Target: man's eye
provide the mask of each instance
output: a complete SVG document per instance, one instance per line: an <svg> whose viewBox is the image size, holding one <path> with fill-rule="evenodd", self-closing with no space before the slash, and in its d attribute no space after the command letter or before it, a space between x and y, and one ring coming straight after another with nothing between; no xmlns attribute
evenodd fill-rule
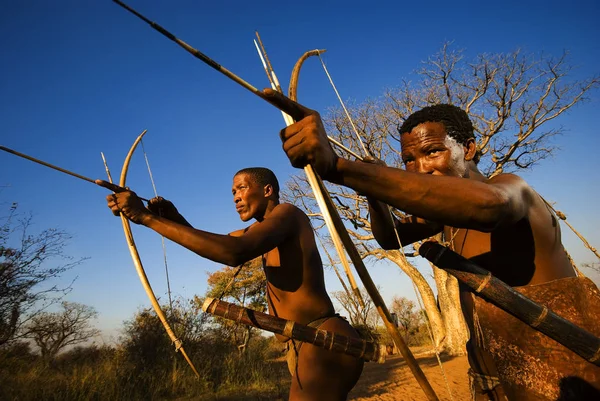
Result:
<svg viewBox="0 0 600 401"><path fill-rule="evenodd" d="M439 153L441 151L438 149L433 149L428 151L428 155L435 155Z"/></svg>

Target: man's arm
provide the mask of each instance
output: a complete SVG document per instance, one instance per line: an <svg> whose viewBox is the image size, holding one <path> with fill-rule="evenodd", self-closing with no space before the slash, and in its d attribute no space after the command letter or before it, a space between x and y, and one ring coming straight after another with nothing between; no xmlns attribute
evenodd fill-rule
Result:
<svg viewBox="0 0 600 401"><path fill-rule="evenodd" d="M199 255L213 261L231 266L237 266L269 251L276 247L286 239L294 232L297 209L288 204L280 204L262 221L254 224L244 233L238 236L215 234L177 223L157 215L145 208L137 196L130 191L108 196L109 206L116 215L120 212L135 223L145 225L165 237Z"/></svg>
<svg viewBox="0 0 600 401"><path fill-rule="evenodd" d="M174 222L185 226L192 227L192 226L179 212L172 202L163 198L163 197L158 196L149 200L147 208L152 212L157 215L165 218Z"/></svg>
<svg viewBox="0 0 600 401"><path fill-rule="evenodd" d="M390 212L389 207L385 204L374 199L368 197L371 228L373 234L376 240L381 247L386 250L397 249L400 247L396 233L396 231L403 247L413 243L430 237L442 231L443 225L427 221L423 219L413 216L409 216L399 219L395 218Z"/></svg>
<svg viewBox="0 0 600 401"><path fill-rule="evenodd" d="M155 231L197 254L208 259L231 266L237 266L255 258L275 248L289 236L293 229L294 221L293 211L289 205L282 204L275 208L269 216L262 221L253 225L244 233L238 236L216 234L172 223L154 215L143 224Z"/></svg>
<svg viewBox="0 0 600 401"><path fill-rule="evenodd" d="M500 226L513 223L526 216L531 200L531 190L523 180L516 176L508 174L498 176L486 182L462 178L413 173L398 169L355 162L346 159L338 158L333 172L328 173L329 180L338 184L350 187L368 196L379 200L412 215L454 227L474 229L489 232Z"/></svg>
<svg viewBox="0 0 600 401"><path fill-rule="evenodd" d="M319 114L271 90L263 90L264 95L274 104L294 111L294 118L298 121L280 131L284 150L294 167L302 168L308 164L312 165L323 178L329 181L352 188L358 192L397 208L409 214L442 224L462 228L470 228L482 231L491 231L500 226L516 222L525 216L531 203L531 190L524 181L513 175L501 175L485 183L469 179L407 172L403 170L347 160L337 156L329 143Z"/></svg>

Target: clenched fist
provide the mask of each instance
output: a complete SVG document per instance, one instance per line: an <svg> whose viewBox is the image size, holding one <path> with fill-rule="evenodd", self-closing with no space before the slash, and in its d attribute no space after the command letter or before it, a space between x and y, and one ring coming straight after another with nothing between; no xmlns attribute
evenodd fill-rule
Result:
<svg viewBox="0 0 600 401"><path fill-rule="evenodd" d="M143 224L153 214L144 205L141 199L132 191L124 191L124 192L112 194L107 196L108 207L110 208L115 216L122 215L131 221L137 224Z"/></svg>
<svg viewBox="0 0 600 401"><path fill-rule="evenodd" d="M283 144L283 148L294 167L303 168L308 164L312 165L319 175L326 179L335 173L337 157L330 145L319 113L297 103L273 90L265 89L263 93L266 99L277 107L285 111L297 121L279 132Z"/></svg>

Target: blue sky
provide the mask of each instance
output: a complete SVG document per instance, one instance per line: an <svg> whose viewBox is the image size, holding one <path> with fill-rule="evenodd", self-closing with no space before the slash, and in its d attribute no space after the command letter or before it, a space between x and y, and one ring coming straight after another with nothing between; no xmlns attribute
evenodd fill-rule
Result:
<svg viewBox="0 0 600 401"><path fill-rule="evenodd" d="M93 178L106 178L100 152L104 152L115 178L134 138L146 128L145 146L160 195L172 200L191 223L204 230L227 233L243 226L234 209L230 193L231 176L242 167L261 165L272 168L283 182L295 171L282 153L277 133L284 126L279 112L197 60L111 1L40 1L2 2L0 17L0 47L3 61L0 73L0 144ZM259 88L269 86L252 41L258 29L284 87L294 62L306 49L327 48L325 60L343 98L358 101L382 95L384 89L416 76L413 71L449 39L469 57L482 52L508 52L517 48L558 55L568 49L576 78L600 73L600 29L596 21L600 6L594 1L466 2L208 2L189 1L167 2L131 0L128 4ZM34 231L56 226L75 235L66 252L76 257L91 257L63 278L79 276L69 300L94 306L100 313L98 325L105 330L106 341L138 307L149 305L129 257L119 220L111 215L104 202L108 191L2 152L0 162L0 202L18 202L21 212L34 212ZM555 202L596 247L600 247L599 218L597 208L600 140L595 128L600 93L556 121L568 131L556 141L562 150L524 176L545 198ZM205 293L206 273L220 267L167 242L172 292L186 296ZM338 103L319 64L312 59L305 66L300 80L299 99L308 106L323 112ZM133 227L148 275L157 294L165 299L166 287L160 238L149 230ZM386 300L396 294L414 298L409 281L395 268L379 264L370 269ZM146 198L154 196L141 152L133 158L128 185ZM579 264L595 260L563 227L564 242ZM334 275L327 275L329 289L340 289Z"/></svg>

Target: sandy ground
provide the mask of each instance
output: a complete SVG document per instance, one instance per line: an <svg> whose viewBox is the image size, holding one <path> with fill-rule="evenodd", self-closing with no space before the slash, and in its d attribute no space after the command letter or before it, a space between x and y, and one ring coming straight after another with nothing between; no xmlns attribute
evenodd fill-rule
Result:
<svg viewBox="0 0 600 401"><path fill-rule="evenodd" d="M350 394L349 400L360 401L389 401L428 400L405 362L399 355L388 356L384 364L367 363L362 375L357 384ZM443 375L435 355L431 353L423 353L419 354L414 350L418 363L440 400L469 400L470 395L467 376L468 364L466 356L452 358L441 356L442 364L452 396L451 398Z"/></svg>
<svg viewBox="0 0 600 401"><path fill-rule="evenodd" d="M357 384L350 394L348 400L359 401L395 401L428 400L401 355L388 356L385 364L367 363ZM443 367L452 395L452 399L448 391L445 380L434 353L425 351L421 348L411 348L421 368L440 400L466 401L470 399L467 374L468 364L466 356L453 358L442 356ZM279 372L280 378L276 389L246 389L242 395L237 390L233 393L226 393L222 392L198 399L204 401L239 401L243 400L264 401L287 401L290 379L284 357L271 362Z"/></svg>

